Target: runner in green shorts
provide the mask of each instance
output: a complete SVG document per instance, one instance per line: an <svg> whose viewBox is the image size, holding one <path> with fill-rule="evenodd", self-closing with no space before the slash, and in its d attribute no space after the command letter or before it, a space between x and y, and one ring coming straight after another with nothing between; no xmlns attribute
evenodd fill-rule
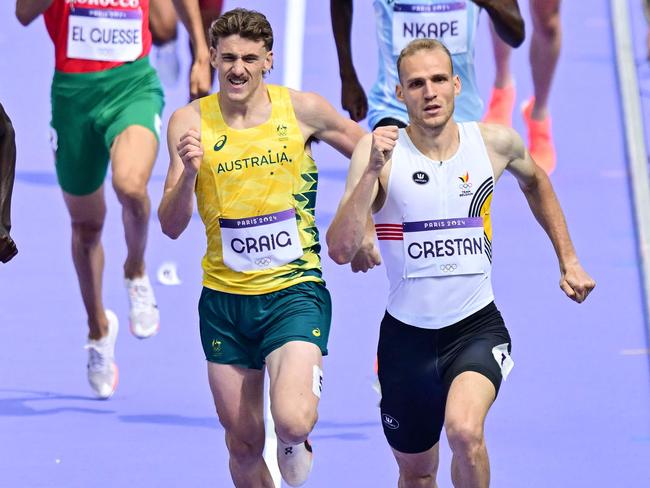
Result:
<svg viewBox="0 0 650 488"><path fill-rule="evenodd" d="M331 317L331 303L330 294L323 284L315 282L302 282L285 289L262 295L240 295L222 292L204 288L199 303L200 327L203 350L208 361L221 364L232 364L252 369L262 369L267 356L276 349L291 341L300 341L315 344L320 350L322 356L326 356Z"/></svg>
<svg viewBox="0 0 650 488"><path fill-rule="evenodd" d="M97 190L103 184L107 171L111 148L116 137L132 125L142 127L155 136L155 146L159 144L162 111L164 104L164 95L155 71L146 57L105 71L82 73L55 72L51 90L52 106L52 127L54 131L57 176L62 189L67 193L77 196L89 195Z"/></svg>
<svg viewBox="0 0 650 488"><path fill-rule="evenodd" d="M207 362L208 378L219 420L224 427L231 475L235 486L273 487L273 480L262 454L266 435L264 421L264 377L268 372L271 413L277 438L278 469L288 486L300 486L307 480L314 456L308 437L314 427L321 394L323 356L327 354L331 306L321 271L319 231L315 222L318 173L311 151L311 140L320 140L349 157L364 132L356 123L340 115L327 101L318 95L264 83L264 76L273 66L273 32L267 18L259 12L238 8L228 11L213 22L209 32L211 60L219 81L220 92L197 100L177 110L170 119L167 141L171 160L158 214L163 232L175 240L192 219L195 197L200 215L206 229L207 247L203 262L203 291L199 304L201 338Z"/></svg>
<svg viewBox="0 0 650 488"><path fill-rule="evenodd" d="M152 337L159 330L159 315L153 291L145 270L144 254L148 230L150 203L147 189L159 143L163 94L156 73L149 64L151 33L149 29L149 0L131 0L127 2L99 2L56 0L16 0L16 16L25 26L42 14L55 48L55 71L52 86L52 138L57 174L72 224L72 253L84 305L88 316L89 338L86 348L89 352L87 370L89 383L97 396L106 400L115 392L118 374L114 359L114 349L118 328L118 318L111 310L105 310L102 298L102 278L104 259L101 237L106 212L104 181L110 159L112 172L112 185L121 204L127 252L123 271L130 304L129 319L131 332L138 338ZM192 68L190 83L194 96L207 93L210 85L209 54L202 29L197 0L173 0L185 22L195 50L195 62Z"/></svg>

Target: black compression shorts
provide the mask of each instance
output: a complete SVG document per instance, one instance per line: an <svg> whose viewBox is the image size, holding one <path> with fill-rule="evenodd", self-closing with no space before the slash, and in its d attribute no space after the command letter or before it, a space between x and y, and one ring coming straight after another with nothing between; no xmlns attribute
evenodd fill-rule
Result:
<svg viewBox="0 0 650 488"><path fill-rule="evenodd" d="M378 349L378 374L382 392L381 413L384 432L390 446L403 453L417 453L426 451L438 443L443 425L446 400L450 386L454 378L465 371L473 371L482 374L492 382L497 393L502 379L502 366L506 368L511 361L509 356L511 340L500 313L493 302L482 309L457 323L441 329L423 329L403 323L386 313L381 325Z"/></svg>

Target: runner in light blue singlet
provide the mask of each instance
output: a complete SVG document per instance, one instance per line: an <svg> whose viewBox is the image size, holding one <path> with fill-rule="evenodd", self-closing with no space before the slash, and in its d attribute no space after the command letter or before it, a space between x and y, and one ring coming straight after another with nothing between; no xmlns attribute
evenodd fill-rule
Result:
<svg viewBox="0 0 650 488"><path fill-rule="evenodd" d="M401 50L414 38L434 38L444 42L451 53L454 72L459 75L462 85L461 93L456 102L454 117L459 122L480 120L483 112L483 102L479 95L474 72L474 48L480 10L485 9L501 38L509 45L517 48L524 40L524 23L520 13L517 0L501 0L497 2L485 0L373 0L376 17L377 42L379 54L377 79L367 99L357 75L352 59L351 33L353 10L353 0L330 0L333 32L337 48L342 86L341 103L353 120L360 121L368 115L370 128L380 125L404 125L408 119L405 106L395 98L395 88L399 81L395 62Z"/></svg>
<svg viewBox="0 0 650 488"><path fill-rule="evenodd" d="M395 87L398 83L396 63L400 50L416 37L426 37L435 38L445 43L451 53L454 71L461 78L462 90L456 101L454 119L460 122L481 120L483 112L483 102L479 94L474 69L474 43L478 24L479 6L468 0L405 0L401 2L393 0L373 0L377 24L378 60L378 77L368 96L369 106L369 126L374 127L381 119L389 117L405 122L409 119L404 105L395 98Z"/></svg>

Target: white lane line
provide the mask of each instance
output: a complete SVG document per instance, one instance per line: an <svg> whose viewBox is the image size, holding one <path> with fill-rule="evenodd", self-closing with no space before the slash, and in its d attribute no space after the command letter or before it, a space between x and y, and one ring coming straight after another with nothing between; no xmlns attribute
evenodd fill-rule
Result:
<svg viewBox="0 0 650 488"><path fill-rule="evenodd" d="M306 7L306 0L287 0L286 5L284 55L282 60L284 68L283 73L283 84L293 89L300 90L302 85L303 54Z"/></svg>
<svg viewBox="0 0 650 488"><path fill-rule="evenodd" d="M621 351L621 354L627 356L649 355L650 355L650 349L644 348L639 348L637 349L625 349Z"/></svg>
<svg viewBox="0 0 650 488"><path fill-rule="evenodd" d="M642 115L640 108L641 104L631 35L630 16L627 0L611 0L611 6L621 101L624 117L627 152L635 215L639 258L641 262L642 281L644 290L644 309L647 326L650 333L650 181Z"/></svg>

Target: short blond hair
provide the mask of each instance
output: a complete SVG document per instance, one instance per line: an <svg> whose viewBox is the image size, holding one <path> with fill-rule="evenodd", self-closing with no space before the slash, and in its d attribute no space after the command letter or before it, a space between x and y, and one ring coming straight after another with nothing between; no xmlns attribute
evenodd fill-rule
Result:
<svg viewBox="0 0 650 488"><path fill-rule="evenodd" d="M402 49L397 60L397 68L398 76L401 82L401 74L400 69L403 59L416 53L422 50L439 50L444 52L449 59L449 62L452 74L454 73L453 69L452 56L449 50L444 43L435 39L425 38L421 38L413 40L407 44L407 46Z"/></svg>

